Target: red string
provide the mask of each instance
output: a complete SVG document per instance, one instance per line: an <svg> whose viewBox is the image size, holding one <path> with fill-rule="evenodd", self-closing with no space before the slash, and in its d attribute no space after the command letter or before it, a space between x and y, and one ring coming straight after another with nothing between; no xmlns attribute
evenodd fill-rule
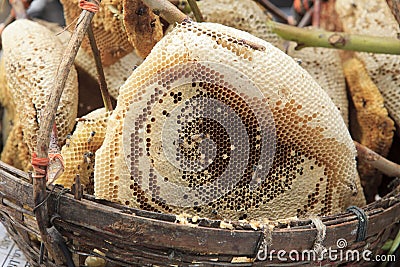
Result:
<svg viewBox="0 0 400 267"><path fill-rule="evenodd" d="M97 0L93 0L96 2L91 2L84 0L80 0L79 3L79 7L82 9L95 13L99 10L99 1Z"/></svg>
<svg viewBox="0 0 400 267"><path fill-rule="evenodd" d="M309 1L307 0L296 0L293 2L293 6L295 10L298 14L302 14L304 12L309 10L310 8Z"/></svg>
<svg viewBox="0 0 400 267"><path fill-rule="evenodd" d="M33 177L36 178L42 178L46 177L46 170L40 167L47 167L49 163L49 158L38 158L36 153L34 152L32 155L31 163L35 173L34 173Z"/></svg>
<svg viewBox="0 0 400 267"><path fill-rule="evenodd" d="M59 153L50 153L48 154L49 158L49 162L51 162L57 159L58 159L61 164L63 168L65 168L64 161L62 155Z"/></svg>
<svg viewBox="0 0 400 267"><path fill-rule="evenodd" d="M300 0L296 0L293 2L293 6L295 10L297 13L301 13L302 7L302 1Z"/></svg>

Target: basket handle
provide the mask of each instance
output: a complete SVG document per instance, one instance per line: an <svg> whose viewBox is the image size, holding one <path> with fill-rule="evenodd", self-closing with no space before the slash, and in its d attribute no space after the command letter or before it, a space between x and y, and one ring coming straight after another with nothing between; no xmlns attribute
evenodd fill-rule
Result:
<svg viewBox="0 0 400 267"><path fill-rule="evenodd" d="M36 151L38 158L47 158L51 133L56 113L69 73L86 32L95 14L93 10L89 11L84 9L81 13L75 28L61 61L57 71L54 83L54 87L50 94L47 105L45 106L40 115L41 117L39 127ZM47 204L45 200L47 196L46 187L46 179L40 178L40 174L35 171L33 181L33 186L34 202L37 208L34 211L42 240L45 246L57 265L64 265L68 262L62 250L65 245L63 239L59 239L60 233L53 230L49 231L50 227L49 212ZM41 168L46 172L46 167ZM95 2L98 4L100 0Z"/></svg>

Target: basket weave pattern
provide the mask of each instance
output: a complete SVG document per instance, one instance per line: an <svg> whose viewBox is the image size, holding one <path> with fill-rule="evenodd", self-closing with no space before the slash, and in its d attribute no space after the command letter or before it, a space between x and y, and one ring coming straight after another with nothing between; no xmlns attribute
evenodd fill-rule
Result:
<svg viewBox="0 0 400 267"><path fill-rule="evenodd" d="M68 249L72 252L74 260L82 264L86 255L92 254L95 248L105 253L106 261L122 266L142 266L146 264L157 264L157 266L169 266L174 263L184 267L194 262L207 266L263 266L267 264L288 264L280 262L275 258L269 262L258 261L240 264L232 263L233 258L240 257L255 258L262 242L266 237L265 231L253 230L250 225L237 222L232 223L235 230L220 229L220 222L201 219L190 225L176 223L176 216L148 212L124 207L113 203L100 202L89 196L77 201L70 193L55 189L48 200L52 224L67 240ZM40 266L40 243L37 238L39 234L33 214L34 203L32 198L33 190L27 174L0 162L0 175L1 219L7 230L33 266ZM381 248L387 239L395 236L400 227L400 192L399 187L384 198L371 204L364 208L369 220L366 239L356 243L356 232L358 225L357 217L352 212L321 218L327 229L323 246L335 248L337 239L344 238L349 242L346 249L363 250L367 248L375 255L382 254ZM271 250L299 251L313 249L317 231L309 219L280 224L268 233ZM42 259L44 266L57 266L43 255ZM357 262L358 266L373 266L373 263ZM322 265L337 265L341 262L321 262ZM296 265L302 265L306 262L291 262Z"/></svg>

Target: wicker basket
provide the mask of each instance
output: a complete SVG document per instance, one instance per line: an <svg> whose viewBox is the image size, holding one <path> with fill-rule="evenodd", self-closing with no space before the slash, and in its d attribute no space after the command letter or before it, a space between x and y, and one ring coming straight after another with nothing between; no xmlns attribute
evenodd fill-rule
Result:
<svg viewBox="0 0 400 267"><path fill-rule="evenodd" d="M60 187L47 192L49 197L45 199L52 229L56 230L63 236L64 254L69 259L67 266L82 266L87 256L94 256L105 259L108 266L275 266L330 266L335 265L375 266L375 262L341 253L349 251L359 255L366 251L372 253L367 255L372 261L375 255L382 255L386 253L382 248L386 241L395 237L400 229L400 185L380 200L353 212L343 213L316 219L292 220L256 225L241 221L226 222L204 219L193 219L183 220L174 215L150 212L126 207L113 203L94 199L91 195L80 196L79 192L74 194ZM23 252L32 266L59 266L50 257L40 239L40 230L34 214L35 205L33 185L29 175L0 161L0 218L11 237ZM335 252L336 260L323 253L324 249ZM311 252L303 257L303 251Z"/></svg>
<svg viewBox="0 0 400 267"><path fill-rule="evenodd" d="M314 262L307 261L303 258L293 261L286 255L286 260L277 257L277 251L282 250L288 252L294 250L299 252L315 248L317 235L321 234L310 220L291 221L277 224L273 230L253 230L254 226L239 222L233 222L229 225L234 229L222 229L223 224L219 221L200 219L195 222L179 223L174 215L161 214L123 207L113 203L95 200L92 196L86 195L80 200L74 198L72 194L61 189L55 189L50 195L48 202L52 225L65 237L67 247L71 254L76 266L82 265L87 255L96 255L93 250L103 252L97 256L106 258L108 266L161 266L283 266L312 265L318 266L352 264L359 266L374 266L375 262L368 262L363 259L356 261L348 257L338 257L338 261L332 262L327 259ZM326 248L359 251L369 250L374 255L384 254L382 247L387 239L395 237L400 228L400 188L396 187L389 195L363 208L368 218L368 223L365 240L356 242L360 221L354 213L344 213L321 218L326 228L326 236L321 244ZM26 173L0 162L0 175L1 219L11 236L29 260L32 266L57 266L47 255L39 241L39 231L32 211L34 207L33 197L33 188ZM268 255L264 255L262 250L268 244ZM337 243L339 239L347 241L345 245Z"/></svg>

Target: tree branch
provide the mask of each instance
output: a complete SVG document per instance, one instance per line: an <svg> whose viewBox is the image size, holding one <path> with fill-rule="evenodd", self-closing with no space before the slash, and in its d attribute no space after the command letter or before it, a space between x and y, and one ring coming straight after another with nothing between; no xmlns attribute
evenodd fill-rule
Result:
<svg viewBox="0 0 400 267"><path fill-rule="evenodd" d="M397 164L388 160L376 153L372 150L366 147L355 141L354 142L354 143L356 147L359 160L361 160L371 165L386 175L390 177L400 177L400 165Z"/></svg>
<svg viewBox="0 0 400 267"><path fill-rule="evenodd" d="M400 1L398 0L391 0L391 6L392 12L396 19L400 26L400 13L399 9Z"/></svg>
<svg viewBox="0 0 400 267"><path fill-rule="evenodd" d="M54 81L54 86L47 103L40 115L40 121L36 151L38 158L47 158L51 131L55 118L56 113L60 100L69 72L73 65L76 55L88 28L95 13L83 10L79 18L74 32L69 42L59 66ZM66 255L62 256L62 244L58 244L56 240L60 240L54 236L54 231L49 233L49 226L50 226L48 210L46 199L47 194L46 189L46 178L33 178L34 194L34 200L36 207L35 214L41 237L47 249L55 261L57 265L61 265L67 261Z"/></svg>
<svg viewBox="0 0 400 267"><path fill-rule="evenodd" d="M292 21L290 21L289 17L280 9L270 2L271 1L265 0L257 0L257 2L274 15L282 21L286 22L290 25Z"/></svg>
<svg viewBox="0 0 400 267"><path fill-rule="evenodd" d="M15 21L15 17L11 14L9 14L6 19L5 19L3 23L1 23L2 27L4 27L4 28L10 24Z"/></svg>
<svg viewBox="0 0 400 267"><path fill-rule="evenodd" d="M297 27L302 28L307 26L308 25L309 25L313 18L314 8L315 7L311 7L310 9L306 11L306 12L298 24Z"/></svg>
<svg viewBox="0 0 400 267"><path fill-rule="evenodd" d="M192 11L197 22L203 22L204 20L204 19L200 10L196 2L196 0L187 0Z"/></svg>
<svg viewBox="0 0 400 267"><path fill-rule="evenodd" d="M37 153L39 157L47 157L48 147L52 125L54 122L55 116L65 84L77 53L88 28L94 15L94 13L84 10L78 20L77 25L73 34L64 53L62 60L59 65L55 79L55 84L48 101L48 105L45 106L40 115L41 119L41 124L38 133Z"/></svg>
<svg viewBox="0 0 400 267"><path fill-rule="evenodd" d="M282 38L286 40L293 41L299 43L296 49L300 49L304 47L323 47L362 52L366 52L390 54L400 54L400 40L392 38L369 36L365 35L349 34L341 32L331 32L318 29L304 29L293 26L287 25L270 20L269 19L266 23L271 26L272 30ZM170 23L180 23L188 17L170 2L166 0L143 0L143 2L151 8L154 12L162 17Z"/></svg>
<svg viewBox="0 0 400 267"><path fill-rule="evenodd" d="M298 47L295 49L300 49L306 47L322 47L356 51L361 52L381 53L388 54L400 54L400 40L393 38L369 36L365 35L349 34L341 32L333 32L317 29L305 29L287 25L270 20L266 22L271 26L273 31L281 37L281 38L298 43Z"/></svg>
<svg viewBox="0 0 400 267"><path fill-rule="evenodd" d="M98 49L93 31L93 28L91 24L90 25L87 30L89 40L96 66L99 85L104 105L107 112L113 110L111 99L109 94L102 64L99 50Z"/></svg>
<svg viewBox="0 0 400 267"><path fill-rule="evenodd" d="M177 23L181 23L186 20L190 18L182 12L174 5L170 2L166 0L141 0L148 6L152 9L155 14L160 16L164 19L169 23L172 24Z"/></svg>

